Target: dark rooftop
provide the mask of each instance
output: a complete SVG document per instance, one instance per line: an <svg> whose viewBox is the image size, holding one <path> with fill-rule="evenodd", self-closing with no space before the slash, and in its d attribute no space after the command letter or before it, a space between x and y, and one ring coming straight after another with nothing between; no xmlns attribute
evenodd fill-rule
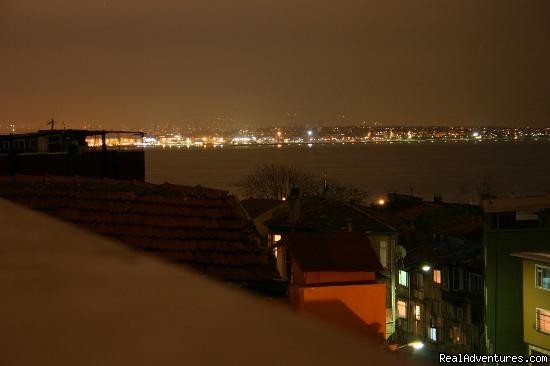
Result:
<svg viewBox="0 0 550 366"><path fill-rule="evenodd" d="M1 177L0 182L0 196L72 223L96 233L116 239L134 248L156 254L168 260L189 265L203 273L228 281L242 284L270 281L277 277L274 259L260 244L260 239L253 225L246 217L235 197L224 191L200 187L187 187L168 184L158 185L136 182L81 178L45 177L18 177L15 184L10 177Z"/></svg>
<svg viewBox="0 0 550 366"><path fill-rule="evenodd" d="M351 227L352 231L365 232L396 232L395 228L376 217L369 211L360 207L350 204L320 197L305 197L300 199L300 216L298 222L290 222L288 209L275 214L271 220L267 221L266 225L270 227L286 228L295 227L308 231L324 232L347 231Z"/></svg>
<svg viewBox="0 0 550 366"><path fill-rule="evenodd" d="M362 271L375 272L383 269L374 251L371 246L368 237L364 234L351 232L336 232L327 234L309 233L290 233L285 235L280 245L286 245L291 255L303 271L332 271L345 272Z"/></svg>
<svg viewBox="0 0 550 366"><path fill-rule="evenodd" d="M241 201L242 206L243 206L250 216L253 219L268 211L277 207L285 203L283 201L272 199L265 199L249 198Z"/></svg>

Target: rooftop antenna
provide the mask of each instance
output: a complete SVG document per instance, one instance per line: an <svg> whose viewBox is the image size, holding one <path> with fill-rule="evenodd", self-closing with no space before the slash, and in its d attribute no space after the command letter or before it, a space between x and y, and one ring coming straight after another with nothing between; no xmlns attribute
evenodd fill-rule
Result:
<svg viewBox="0 0 550 366"><path fill-rule="evenodd" d="M51 130L54 130L55 126L55 122L53 118L48 122L47 121L47 125L50 125L51 126Z"/></svg>

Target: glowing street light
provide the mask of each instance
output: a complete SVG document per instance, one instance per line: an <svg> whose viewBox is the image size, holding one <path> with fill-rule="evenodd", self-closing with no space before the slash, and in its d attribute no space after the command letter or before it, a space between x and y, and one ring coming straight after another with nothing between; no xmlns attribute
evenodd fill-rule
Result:
<svg viewBox="0 0 550 366"><path fill-rule="evenodd" d="M415 341L408 344L407 345L411 347L415 350L419 350L423 348L424 346L423 342L419 341Z"/></svg>
<svg viewBox="0 0 550 366"><path fill-rule="evenodd" d="M311 130L308 130L307 132L308 136L310 136L311 137L313 133Z"/></svg>
<svg viewBox="0 0 550 366"><path fill-rule="evenodd" d="M423 348L424 347L424 343L420 341L415 341L399 346L394 346L389 348L393 351L396 351L403 348L408 347L414 348L412 349L415 350L419 350Z"/></svg>
<svg viewBox="0 0 550 366"><path fill-rule="evenodd" d="M425 272L427 272L431 270L431 266L429 265L424 265L420 268Z"/></svg>
<svg viewBox="0 0 550 366"><path fill-rule="evenodd" d="M382 198L378 200L377 203L377 204L381 206L385 205L385 200Z"/></svg>

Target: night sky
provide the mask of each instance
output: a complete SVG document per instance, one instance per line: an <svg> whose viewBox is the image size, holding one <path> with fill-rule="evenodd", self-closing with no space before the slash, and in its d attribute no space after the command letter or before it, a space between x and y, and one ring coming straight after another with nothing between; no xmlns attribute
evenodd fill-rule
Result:
<svg viewBox="0 0 550 366"><path fill-rule="evenodd" d="M141 128L169 121L175 124L230 118L236 123L263 125L295 123L343 124L362 121L378 121L389 124L432 125L550 125L550 1L428 0L363 1L243 0L0 0L0 125L12 122L45 128L45 121L52 117L65 121L69 127L79 127L86 121L112 128L120 127Z"/></svg>

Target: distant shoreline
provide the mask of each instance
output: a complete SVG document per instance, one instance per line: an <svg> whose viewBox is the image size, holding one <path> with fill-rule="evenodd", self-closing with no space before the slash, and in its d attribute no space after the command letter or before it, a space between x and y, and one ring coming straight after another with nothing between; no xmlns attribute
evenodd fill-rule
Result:
<svg viewBox="0 0 550 366"><path fill-rule="evenodd" d="M139 146L145 149L154 149L158 150L173 149L191 149L196 150L213 149L236 148L279 148L312 147L317 146L321 147L340 146L367 145L396 145L435 144L439 145L454 144L474 145L489 144L550 144L550 140L515 140L511 139L501 140L447 140L431 139L429 140L416 140L412 141L406 140L384 141L365 141L343 142L321 142L283 143L227 144L221 144L217 145L211 144L205 144L200 146L183 144L167 144L161 145Z"/></svg>

